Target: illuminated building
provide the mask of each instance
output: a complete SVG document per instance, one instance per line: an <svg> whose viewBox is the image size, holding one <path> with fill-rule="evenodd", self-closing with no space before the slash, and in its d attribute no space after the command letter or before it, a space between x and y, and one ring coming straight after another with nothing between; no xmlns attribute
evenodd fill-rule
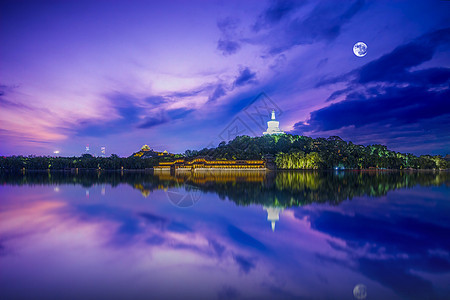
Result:
<svg viewBox="0 0 450 300"><path fill-rule="evenodd" d="M144 158L148 158L160 156L173 156L175 155L170 153L166 150L165 150L162 152L155 151L148 146L149 145L145 145L143 146L142 146L140 151L137 152L132 154L132 156L137 157Z"/></svg>
<svg viewBox="0 0 450 300"><path fill-rule="evenodd" d="M275 116L275 112L273 109L271 115L271 120L267 122L268 127L266 131L267 132L263 132L263 135L280 134L284 134L284 133L279 127L279 121L276 121Z"/></svg>
<svg viewBox="0 0 450 300"><path fill-rule="evenodd" d="M106 156L106 147L101 147L101 156L104 157Z"/></svg>
<svg viewBox="0 0 450 300"><path fill-rule="evenodd" d="M154 167L154 170L176 170L180 171L201 170L266 170L265 160L210 160L206 158L200 158L202 157L190 160L180 159L168 162L160 162L159 165Z"/></svg>

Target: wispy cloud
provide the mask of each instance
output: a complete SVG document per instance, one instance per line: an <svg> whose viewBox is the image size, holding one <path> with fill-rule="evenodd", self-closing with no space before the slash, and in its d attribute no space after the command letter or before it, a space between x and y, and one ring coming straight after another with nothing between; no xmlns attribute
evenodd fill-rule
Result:
<svg viewBox="0 0 450 300"><path fill-rule="evenodd" d="M142 101L129 95L119 94L109 95L110 106L116 114L110 117L98 119L88 119L76 121L76 124L67 124L66 129L77 136L104 137L104 136L113 135L135 129L147 129L164 124L170 121L184 118L189 114L195 110L193 109L180 108L174 109L160 107L154 108L155 103L161 104L167 102L167 98L162 96L153 96L145 97ZM193 93L181 92L170 95L170 98L174 96L179 98L188 97ZM147 105L150 102L151 106Z"/></svg>

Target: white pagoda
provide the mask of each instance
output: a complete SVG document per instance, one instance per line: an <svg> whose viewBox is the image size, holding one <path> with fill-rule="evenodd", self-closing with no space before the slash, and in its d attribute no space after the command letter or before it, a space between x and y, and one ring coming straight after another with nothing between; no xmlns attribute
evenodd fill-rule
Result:
<svg viewBox="0 0 450 300"><path fill-rule="evenodd" d="M271 115L271 120L267 122L268 127L265 133L264 131L262 135L283 134L285 133L279 128L279 121L276 121L275 116L275 112L273 109Z"/></svg>
<svg viewBox="0 0 450 300"><path fill-rule="evenodd" d="M267 219L267 220L271 222L272 231L276 230L275 229L275 222L278 221L279 221L279 215L283 208L271 206L263 206L263 209L267 211L268 214Z"/></svg>

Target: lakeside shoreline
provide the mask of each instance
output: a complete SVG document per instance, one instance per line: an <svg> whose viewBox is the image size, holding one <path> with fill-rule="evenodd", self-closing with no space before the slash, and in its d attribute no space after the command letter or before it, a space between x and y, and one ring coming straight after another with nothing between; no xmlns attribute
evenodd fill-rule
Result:
<svg viewBox="0 0 450 300"><path fill-rule="evenodd" d="M176 172L184 173L187 172L227 172L241 171L258 172L279 172L302 171L308 171L315 172L313 171L326 172L389 172L393 171L410 172L450 172L450 169L386 169L382 168L374 169L303 169L275 169L275 170L264 168L257 169L239 168L210 169L202 168L203 169L176 170ZM151 168L133 169L109 169L87 168L73 168L71 169L0 169L0 172L65 172L69 173L84 172L147 172L166 173L171 171Z"/></svg>

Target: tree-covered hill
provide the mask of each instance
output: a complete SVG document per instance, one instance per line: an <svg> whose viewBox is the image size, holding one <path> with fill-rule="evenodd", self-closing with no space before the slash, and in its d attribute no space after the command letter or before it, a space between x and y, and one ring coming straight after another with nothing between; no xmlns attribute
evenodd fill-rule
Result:
<svg viewBox="0 0 450 300"><path fill-rule="evenodd" d="M353 144L352 142L347 142L336 136L332 136L326 139L287 134L280 135L266 135L259 137L239 136L227 143L222 141L217 148L205 148L199 151L186 150L185 157L207 156L217 159L260 159L271 154L275 159L277 167L281 169L333 169L337 168L356 169L378 168L397 169L445 169L449 168L450 163L440 156L423 155L418 157L410 153L401 153L390 150L385 146L377 144L366 146Z"/></svg>

